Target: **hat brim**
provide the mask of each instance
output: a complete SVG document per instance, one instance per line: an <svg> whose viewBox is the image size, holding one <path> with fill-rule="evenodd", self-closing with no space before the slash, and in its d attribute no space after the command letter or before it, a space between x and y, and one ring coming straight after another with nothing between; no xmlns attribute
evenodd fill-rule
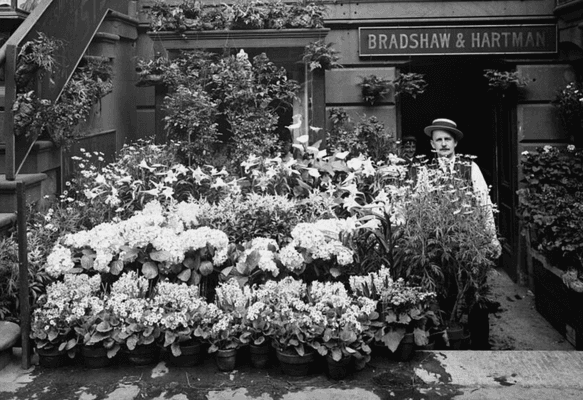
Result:
<svg viewBox="0 0 583 400"><path fill-rule="evenodd" d="M453 127L436 124L437 125L431 125L424 128L424 131L427 136L432 137L432 135L433 131L438 130L443 130L448 132L452 134L457 141L461 140L463 137L463 133L459 130Z"/></svg>

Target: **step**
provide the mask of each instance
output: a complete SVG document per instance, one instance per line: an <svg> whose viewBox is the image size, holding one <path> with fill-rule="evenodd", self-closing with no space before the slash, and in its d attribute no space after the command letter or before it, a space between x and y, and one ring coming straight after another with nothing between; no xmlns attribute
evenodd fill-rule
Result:
<svg viewBox="0 0 583 400"><path fill-rule="evenodd" d="M12 347L17 343L20 338L20 328L18 324L12 322L6 321L0 321L0 370L2 370L7 364L11 362L12 354Z"/></svg>
<svg viewBox="0 0 583 400"><path fill-rule="evenodd" d="M17 199L16 192L17 182L20 181L24 182L26 199L27 204L31 204L40 200L43 195L43 182L47 179L47 175L43 173L37 173L35 174L20 174L16 176L16 180L12 181L6 180L5 174L0 174L0 213L14 213L17 209Z"/></svg>
<svg viewBox="0 0 583 400"><path fill-rule="evenodd" d="M19 172L23 174L32 174L41 172L45 172L59 168L61 164L61 156L60 149L55 146L51 141L43 140L37 140L34 144L23 166ZM4 174L6 172L5 157L6 149L5 144L0 142L0 174Z"/></svg>

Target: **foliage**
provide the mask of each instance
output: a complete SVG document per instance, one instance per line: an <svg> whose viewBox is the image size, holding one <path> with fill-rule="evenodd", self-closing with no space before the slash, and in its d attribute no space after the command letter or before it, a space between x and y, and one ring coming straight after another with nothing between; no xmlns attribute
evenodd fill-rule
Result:
<svg viewBox="0 0 583 400"><path fill-rule="evenodd" d="M63 282L56 282L48 286L46 294L40 297L34 308L32 315L30 336L37 348L65 350L69 352L71 357L77 342L74 327L78 320L86 314L86 307L94 294L98 292L101 282L98 276L90 278L86 275L67 275Z"/></svg>
<svg viewBox="0 0 583 400"><path fill-rule="evenodd" d="M386 129L385 125L374 116L368 117L365 115L360 116L360 120L355 123L343 108L330 108L329 115L332 127L327 133L327 146L333 152L348 152L348 157L357 157L361 155L365 157L370 157L376 162L387 160L390 154L396 154L396 143L394 135Z"/></svg>
<svg viewBox="0 0 583 400"><path fill-rule="evenodd" d="M210 275L213 271L213 265L217 266L223 264L227 257L228 238L222 231L197 226L198 206L192 203L182 203L166 208L156 201L151 201L143 210L127 220L101 224L88 231L82 231L62 237L47 259L46 271L52 276L58 277L66 273L84 272L106 274L109 280L117 280L124 271L139 273L140 277L152 282L161 278L198 285L202 276Z"/></svg>
<svg viewBox="0 0 583 400"><path fill-rule="evenodd" d="M250 297L248 288L243 289L235 280L229 280L219 285L216 290L215 306L217 306L218 312L210 329L208 341L211 345L209 348L209 353L221 350L235 349L241 346L241 337L244 330L243 321L250 303L249 302Z"/></svg>
<svg viewBox="0 0 583 400"><path fill-rule="evenodd" d="M378 303L378 308L380 316L379 320L373 322L374 337L377 342L382 343L393 352L395 352L406 333L413 333L417 345L422 346L428 344L428 331L427 324L429 320L437 324L437 318L432 309L431 305L435 298L435 293L431 292L406 284L403 278L393 280L389 268L381 267L378 271L372 272L365 276L353 276L350 280L350 288L355 295L371 299Z"/></svg>
<svg viewBox="0 0 583 400"><path fill-rule="evenodd" d="M67 148L79 138L83 136L79 124L87 120L93 107L103 97L113 90L112 81L112 69L107 59L91 58L85 64L78 67L69 81L65 86L59 99L54 103L46 99L39 98L34 90L18 93L12 109L14 113L15 129L15 135L26 135L31 138L46 134L51 141L58 145Z"/></svg>
<svg viewBox="0 0 583 400"><path fill-rule="evenodd" d="M527 83L525 79L521 77L518 71L501 71L493 69L486 69L483 76L487 79L489 88L490 90L498 93L502 93L512 88L525 87Z"/></svg>
<svg viewBox="0 0 583 400"><path fill-rule="evenodd" d="M174 283L162 281L157 284L154 292L153 301L153 305L157 313L161 314L160 321L160 328L162 332L161 339L163 338L162 347L170 347L173 356L178 356L182 354L181 348L181 344L188 343L197 340L202 340L205 335L203 331L204 326L203 321L207 315L208 304L204 299L200 297L196 286L189 286L184 283Z"/></svg>
<svg viewBox="0 0 583 400"><path fill-rule="evenodd" d="M337 62L340 60L339 51L333 49L333 43L326 43L323 39L313 42L311 42L305 46L303 55L301 56L304 63L308 64L310 71L317 69L329 70L333 68L339 68L343 66Z"/></svg>
<svg viewBox="0 0 583 400"><path fill-rule="evenodd" d="M402 234L396 244L402 258L399 270L394 271L395 276L406 277L414 284L420 286L425 290L437 292L440 308L446 315L450 324L459 324L464 321L474 304L483 300L487 272L492 266L498 252L494 238L495 233L489 229L488 220L489 206L479 206L475 193L469 183L457 173L446 173L435 166L419 166L416 183L412 185L403 205L404 222L402 226Z"/></svg>
<svg viewBox="0 0 583 400"><path fill-rule="evenodd" d="M352 298L342 283L320 282L313 282L309 289L310 302L316 313L321 313L324 318L324 327L322 335L314 345L319 354L324 356L329 355L337 362L346 357L354 357L360 369L370 360L371 349L368 345L373 338L373 332L371 328L372 322L378 318L378 313L376 312L377 302L365 297Z"/></svg>
<svg viewBox="0 0 583 400"><path fill-rule="evenodd" d="M393 85L394 83L395 96L398 96L403 93L415 98L420 94L424 93L428 85L424 78L424 74L412 73L402 73L394 80Z"/></svg>
<svg viewBox="0 0 583 400"><path fill-rule="evenodd" d="M572 135L579 138L583 133L581 132L583 125L583 86L578 82L571 82L558 91L555 99L554 104L558 111L564 129Z"/></svg>
<svg viewBox="0 0 583 400"><path fill-rule="evenodd" d="M37 72L41 78L45 73L51 74L57 65L54 53L65 45L62 41L52 38L41 32L38 32L38 38L27 42L23 44L19 52L15 74L15 79L18 93L33 90L33 86Z"/></svg>
<svg viewBox="0 0 583 400"><path fill-rule="evenodd" d="M579 274L583 273L583 237L580 227L583 220L583 186L581 179L583 172L583 151L576 149L572 144L565 148L560 148L548 146L540 147L533 152L522 152L520 165L524 176L525 186L517 191L519 200L518 213L523 223L524 231L531 231L531 240L532 246L540 251L562 270L566 271L571 268L577 270Z"/></svg>
<svg viewBox="0 0 583 400"><path fill-rule="evenodd" d="M185 52L171 62L153 61L164 70L162 81L169 87L171 93L165 98L164 106L168 111L165 121L169 137L180 142L190 162L198 166L206 164L227 165L228 170L236 170L239 164L251 154L259 156L273 156L277 151L285 138L283 132L277 125L281 114L290 109L299 87L295 81L288 79L286 69L276 67L263 52L251 61L242 49L238 54L219 57L202 51Z"/></svg>
<svg viewBox="0 0 583 400"><path fill-rule="evenodd" d="M361 83L359 84L361 87L361 93L364 100L371 105L374 105L390 92L392 85L392 80L390 79L379 77L373 74L361 78Z"/></svg>
<svg viewBox="0 0 583 400"><path fill-rule="evenodd" d="M186 31L267 29L322 28L325 8L319 1L285 3L281 1L238 0L228 4L209 4L194 0L184 0L179 4L173 6L163 1L158 0L152 6L149 13L150 21L150 30L155 31L173 31L182 32Z"/></svg>

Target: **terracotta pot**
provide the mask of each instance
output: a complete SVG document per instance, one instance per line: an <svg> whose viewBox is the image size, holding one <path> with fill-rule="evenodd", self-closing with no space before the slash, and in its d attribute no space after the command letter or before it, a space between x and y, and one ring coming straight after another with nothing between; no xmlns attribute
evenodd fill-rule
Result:
<svg viewBox="0 0 583 400"><path fill-rule="evenodd" d="M134 365L139 366L149 365L155 363L159 360L159 348L154 344L150 344L148 345L140 345L136 346L134 350L125 349L124 352L126 355L129 362Z"/></svg>
<svg viewBox="0 0 583 400"><path fill-rule="evenodd" d="M414 333L406 333L399 345L395 351L392 355L392 358L398 361L406 361L410 360L413 354L415 347Z"/></svg>
<svg viewBox="0 0 583 400"><path fill-rule="evenodd" d="M310 352L305 354L301 356L294 352L294 353L283 352L279 350L276 351L278 360L281 366L283 373L287 375L294 376L305 376L309 374L311 367L315 360L315 356L314 352Z"/></svg>
<svg viewBox="0 0 583 400"><path fill-rule="evenodd" d="M334 360L330 354L326 358L327 365L328 375L331 379L338 380L343 379L350 373L352 365L352 357L346 356L337 361Z"/></svg>
<svg viewBox="0 0 583 400"><path fill-rule="evenodd" d="M250 344L249 349L250 358L252 366L256 368L265 368L269 364L270 354L270 348L266 342L261 345L256 345Z"/></svg>
<svg viewBox="0 0 583 400"><path fill-rule="evenodd" d="M56 348L52 349L45 349L37 348L36 350L39 357L39 365L46 368L58 368L63 366L68 363L68 357L66 351L60 351Z"/></svg>
<svg viewBox="0 0 583 400"><path fill-rule="evenodd" d="M216 360L217 366L220 371L227 372L235 370L236 361L237 349L229 349L227 350L217 350L215 358Z"/></svg>
<svg viewBox="0 0 583 400"><path fill-rule="evenodd" d="M112 364L113 358L108 358L107 353L109 349L99 346L82 346L80 352L82 357L82 361L83 365L87 368L103 368Z"/></svg>
<svg viewBox="0 0 583 400"><path fill-rule="evenodd" d="M204 353L202 349L202 344L199 342L189 342L180 345L181 354L178 356L173 355L169 347L166 349L167 359L168 363L174 366L181 367L188 367L198 365L202 363L204 359Z"/></svg>

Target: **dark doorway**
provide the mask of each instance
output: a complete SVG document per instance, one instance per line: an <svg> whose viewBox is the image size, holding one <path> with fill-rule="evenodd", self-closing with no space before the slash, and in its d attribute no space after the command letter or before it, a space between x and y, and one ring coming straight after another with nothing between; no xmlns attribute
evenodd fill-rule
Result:
<svg viewBox="0 0 583 400"><path fill-rule="evenodd" d="M415 98L405 95L401 99L401 120L402 134L414 134L418 139L418 153L432 157L431 147L428 138L423 132L424 127L430 125L435 118L446 118L454 120L465 136L456 149L457 154L469 154L477 156L476 162L482 170L488 184L492 184L494 146L494 132L491 132L491 106L487 98L487 81L483 76L485 67L483 62L474 61L456 58L452 59L444 58L436 60L414 63L400 71L405 72L412 72L423 74L428 85L426 91Z"/></svg>

